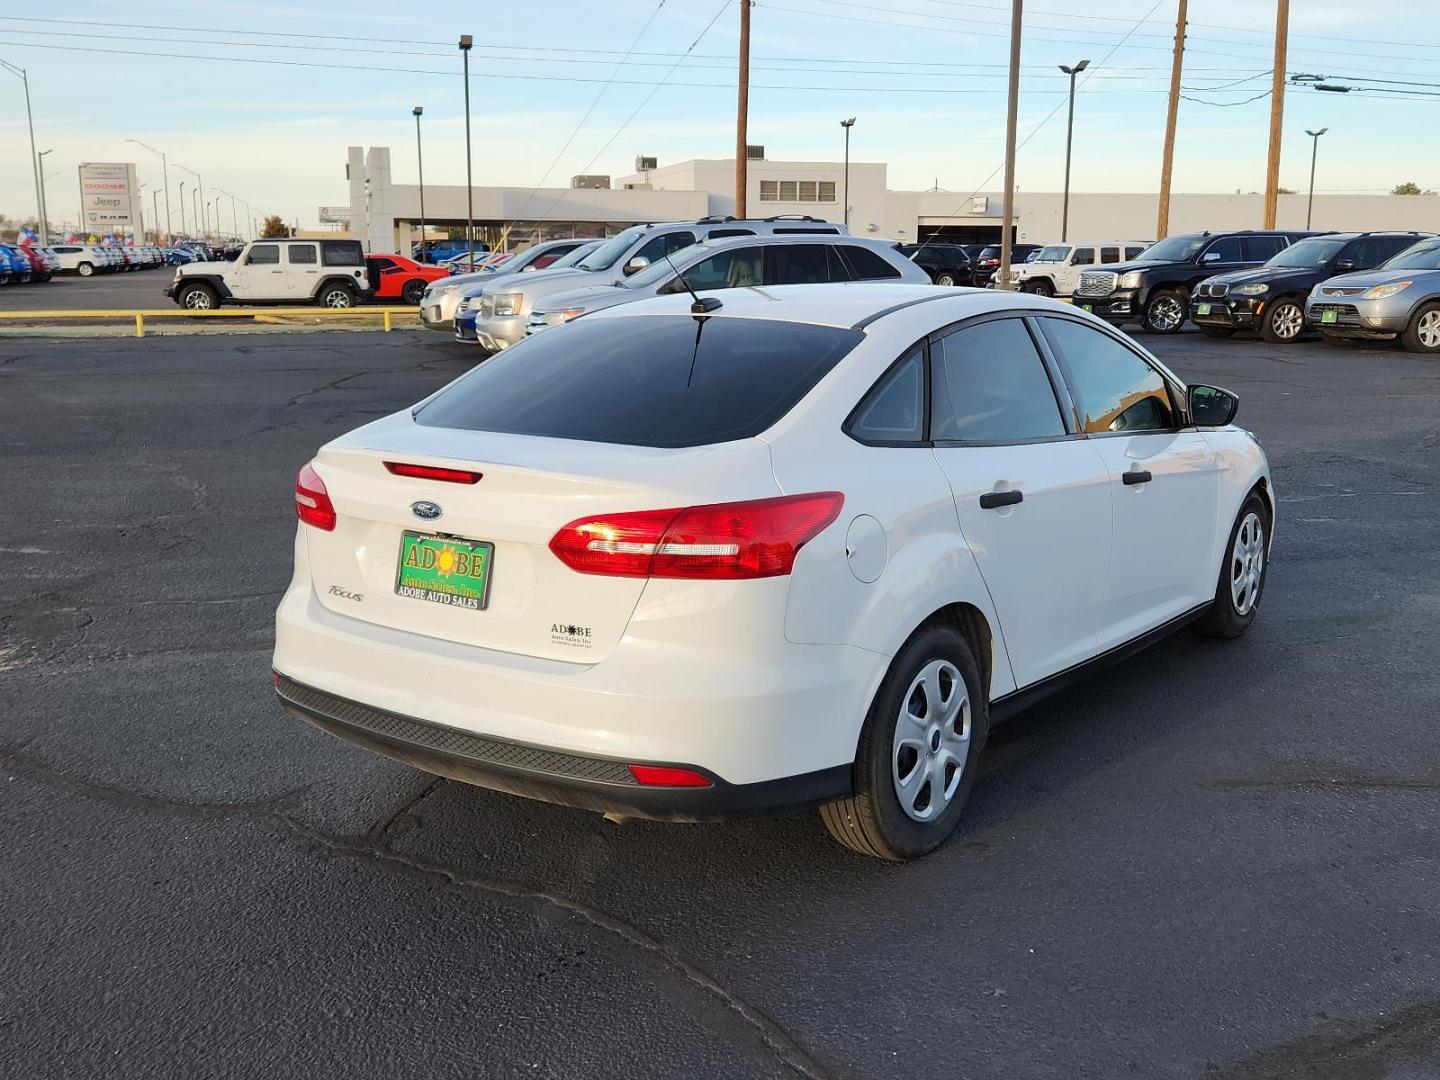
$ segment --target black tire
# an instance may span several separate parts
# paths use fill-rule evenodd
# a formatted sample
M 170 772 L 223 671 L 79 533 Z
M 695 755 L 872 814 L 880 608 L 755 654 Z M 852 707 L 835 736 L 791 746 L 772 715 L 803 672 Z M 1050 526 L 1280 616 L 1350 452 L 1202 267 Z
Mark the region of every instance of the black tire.
M 1403 344 L 1408 351 L 1429 355 L 1440 354 L 1440 302 L 1431 301 L 1421 306 L 1414 314 L 1402 335 Z
M 406 282 L 402 289 L 401 298 L 404 304 L 418 306 L 425 289 L 426 283 L 419 279 L 413 279 Z
M 1304 308 L 1302 303 L 1294 297 L 1281 297 L 1271 303 L 1267 309 L 1261 323 L 1261 334 L 1265 341 L 1275 344 L 1295 344 L 1304 333 Z
M 1141 322 L 1142 328 L 1151 333 L 1172 334 L 1180 331 L 1189 315 L 1189 298 L 1183 291 L 1172 289 L 1164 289 L 1153 293 L 1146 305 Z
M 183 308 L 194 311 L 211 310 L 220 307 L 220 297 L 210 285 L 196 282 L 183 286 L 177 296 L 177 303 Z
M 953 287 L 958 284 L 958 280 L 953 271 L 947 270 L 942 270 L 937 272 L 933 280 L 936 285 L 949 287 Z
M 338 309 L 353 308 L 356 304 L 356 292 L 350 285 L 343 283 L 333 283 L 322 286 L 315 296 L 317 305 L 325 308 Z
M 854 764 L 854 796 L 821 806 L 820 817 L 833 838 L 858 853 L 894 862 L 920 858 L 944 843 L 955 830 L 977 773 L 978 763 L 988 732 L 988 704 L 975 654 L 965 637 L 949 625 L 930 625 L 915 634 L 894 659 L 862 726 Z M 938 742 L 941 722 L 930 717 L 930 700 L 920 681 L 926 672 L 933 674 L 935 688 L 945 702 L 944 688 L 959 690 L 953 672 L 960 675 L 967 700 L 948 729 L 968 728 L 963 767 L 956 764 L 953 749 L 959 744 Z M 909 774 L 918 777 L 909 802 L 935 814 L 930 820 L 916 820 L 902 804 L 896 776 L 907 757 L 912 762 Z M 919 707 L 926 713 L 914 729 L 916 746 L 897 745 L 896 728 Z M 930 799 L 937 797 L 931 764 L 951 794 L 940 810 Z
M 1204 335 L 1211 338 L 1218 339 L 1227 339 L 1233 337 L 1235 329 L 1231 327 L 1222 327 L 1197 324 Z
M 1039 296 L 1052 297 L 1056 294 L 1050 281 L 1042 280 L 1027 280 L 1021 286 L 1021 291 Z
M 1203 636 L 1232 639 L 1243 635 L 1253 623 L 1263 598 L 1265 581 L 1268 574 L 1271 517 L 1264 499 L 1253 490 L 1243 504 L 1230 531 L 1217 582 L 1215 597 L 1210 608 L 1194 625 L 1194 629 Z M 1252 575 L 1246 578 L 1253 582 L 1253 597 L 1248 588 L 1241 594 L 1248 602 L 1241 603 L 1233 586 L 1242 575 Z M 1260 532 L 1257 549 L 1252 539 L 1248 545 L 1242 537 L 1242 529 L 1253 529 L 1257 521 Z M 1258 570 L 1254 566 L 1252 559 L 1258 559 Z
M 91 276 L 95 273 L 93 264 L 89 262 L 82 262 L 77 267 L 77 272 L 78 276 L 87 277 Z

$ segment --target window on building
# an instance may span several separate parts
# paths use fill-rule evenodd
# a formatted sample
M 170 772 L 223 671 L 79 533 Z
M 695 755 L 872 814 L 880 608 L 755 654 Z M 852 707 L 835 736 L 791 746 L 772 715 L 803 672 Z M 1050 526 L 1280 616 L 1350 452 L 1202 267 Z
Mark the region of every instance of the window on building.
M 778 182 L 774 180 L 762 180 L 760 184 L 760 200 L 770 202 L 779 200 Z
M 818 201 L 824 203 L 833 203 L 837 201 L 837 189 L 835 181 L 818 181 Z
M 799 180 L 761 180 L 760 185 L 760 201 L 769 202 L 833 203 L 837 202 L 837 185 L 835 181 Z
M 817 182 L 812 180 L 798 181 L 798 192 L 797 201 L 806 202 L 814 202 L 818 201 L 818 195 Z
M 783 180 L 779 182 L 779 201 L 786 202 L 793 202 L 798 201 L 798 182 Z

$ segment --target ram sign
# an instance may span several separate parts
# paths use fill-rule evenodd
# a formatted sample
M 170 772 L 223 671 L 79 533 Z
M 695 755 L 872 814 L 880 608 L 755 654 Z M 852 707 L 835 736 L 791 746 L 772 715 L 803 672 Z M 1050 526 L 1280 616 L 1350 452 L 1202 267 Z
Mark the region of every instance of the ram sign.
M 85 231 L 97 234 L 117 232 L 138 232 L 142 226 L 135 164 L 82 162 L 79 167 L 79 175 Z

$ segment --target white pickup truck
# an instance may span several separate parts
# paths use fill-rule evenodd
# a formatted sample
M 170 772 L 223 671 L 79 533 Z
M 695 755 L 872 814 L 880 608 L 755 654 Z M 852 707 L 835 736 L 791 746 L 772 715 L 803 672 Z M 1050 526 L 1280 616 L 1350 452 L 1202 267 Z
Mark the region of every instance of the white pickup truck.
M 314 303 L 327 308 L 348 308 L 374 293 L 361 243 L 355 240 L 258 239 L 248 244 L 233 262 L 198 262 L 176 266 L 174 278 L 164 292 L 180 306 L 190 310 L 208 310 L 227 303 L 254 304 L 285 304 Z
M 1012 279 L 1019 290 L 1040 295 L 1065 297 L 1073 294 L 1081 273 L 1098 265 L 1117 263 L 1136 258 L 1151 242 L 1113 241 L 1048 244 L 1029 261 L 1012 267 Z M 996 287 L 993 279 L 989 287 Z

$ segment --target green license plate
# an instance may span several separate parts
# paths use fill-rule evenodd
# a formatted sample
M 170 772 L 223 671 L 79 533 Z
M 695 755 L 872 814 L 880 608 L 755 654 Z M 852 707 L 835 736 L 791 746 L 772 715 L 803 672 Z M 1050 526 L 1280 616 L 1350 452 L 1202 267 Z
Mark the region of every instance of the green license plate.
M 1092 305 L 1088 304 L 1080 304 L 1082 310 L 1093 313 L 1093 309 Z
M 1195 314 L 1202 316 L 1209 315 L 1211 312 L 1211 305 L 1207 303 L 1196 304 L 1195 310 Z
M 1338 322 L 1338 313 L 1334 310 L 1326 310 L 1321 313 L 1321 323 L 1328 324 L 1332 324 Z
M 402 536 L 395 590 L 398 595 L 474 610 L 483 610 L 487 607 L 494 548 L 492 543 L 406 532 Z

